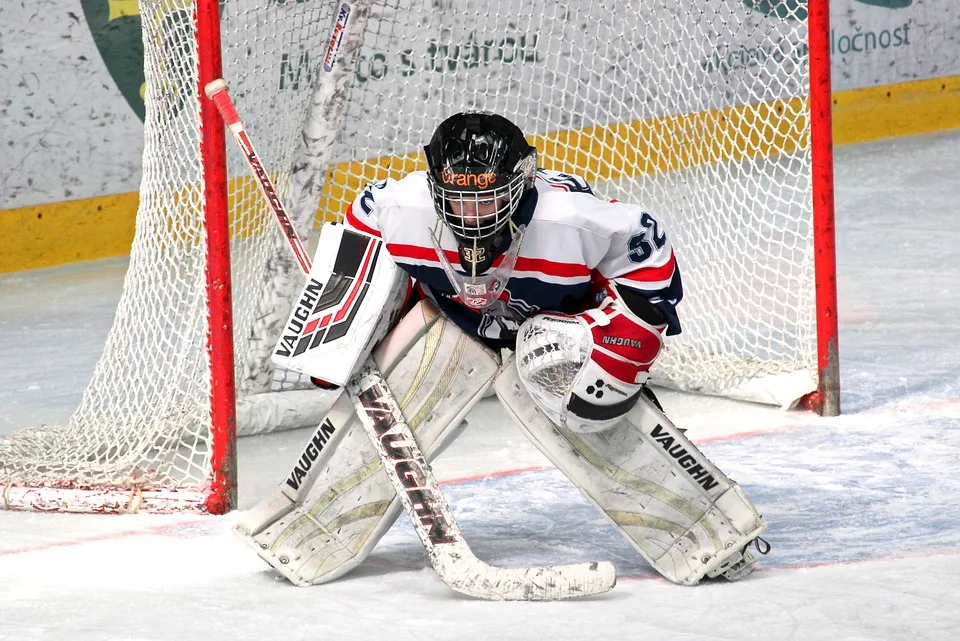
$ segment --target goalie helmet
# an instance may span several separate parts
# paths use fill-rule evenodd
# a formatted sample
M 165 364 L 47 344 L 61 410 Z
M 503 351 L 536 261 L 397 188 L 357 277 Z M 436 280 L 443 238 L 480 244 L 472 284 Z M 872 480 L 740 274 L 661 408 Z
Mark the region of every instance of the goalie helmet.
M 528 144 L 521 130 L 506 118 L 490 113 L 468 112 L 454 115 L 440 124 L 425 149 L 428 172 L 428 181 L 437 214 L 457 240 L 461 266 L 471 277 L 483 274 L 506 248 L 505 238 L 517 229 L 512 223 L 523 196 L 532 185 L 536 171 L 536 150 Z

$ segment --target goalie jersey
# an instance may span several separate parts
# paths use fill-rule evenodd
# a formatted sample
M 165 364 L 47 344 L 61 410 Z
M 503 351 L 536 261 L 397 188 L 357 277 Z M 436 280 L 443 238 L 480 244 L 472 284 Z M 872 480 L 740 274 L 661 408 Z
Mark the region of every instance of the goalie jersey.
M 444 270 L 430 237 L 434 232 L 449 263 L 459 268 L 458 247 L 452 233 L 443 233 L 443 225 L 435 211 L 425 172 L 414 172 L 397 181 L 390 179 L 369 185 L 349 207 L 344 221 L 348 227 L 380 237 L 394 261 L 414 279 L 422 292 L 467 333 L 478 337 L 493 348 L 513 348 L 518 327 L 526 319 L 542 311 L 574 314 L 599 304 L 593 299 L 594 285 L 609 280 L 644 297 L 664 314 L 667 335 L 678 334 L 681 329 L 675 306 L 682 299 L 682 284 L 673 248 L 656 217 L 635 205 L 598 199 L 582 178 L 549 170 L 538 170 L 533 188 L 526 193 L 513 220 L 526 228 L 515 265 L 498 304 L 479 312 L 461 303 Z M 500 256 L 494 263 L 494 269 L 504 257 Z

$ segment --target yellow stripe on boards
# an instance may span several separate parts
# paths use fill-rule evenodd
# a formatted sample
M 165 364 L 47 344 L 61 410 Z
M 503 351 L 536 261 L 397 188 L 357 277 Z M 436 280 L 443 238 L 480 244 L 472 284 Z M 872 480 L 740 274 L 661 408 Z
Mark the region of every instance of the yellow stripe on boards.
M 789 152 L 805 145 L 805 99 L 795 98 L 790 100 L 748 105 L 688 115 L 665 117 L 556 132 L 529 137 L 530 143 L 538 149 L 542 168 L 566 171 L 575 171 L 590 183 L 769 154 L 777 150 Z M 371 181 L 387 178 L 399 179 L 408 172 L 427 168 L 420 152 L 401 156 L 392 156 L 335 164 L 329 170 L 318 208 L 318 224 L 339 218 L 361 189 Z
M 804 131 L 805 99 L 795 98 L 788 101 L 774 101 L 678 116 L 666 116 L 647 120 L 590 127 L 583 130 L 563 131 L 534 137 L 530 140 L 541 152 L 544 168 L 568 170 L 576 167 L 589 182 L 594 182 L 676 170 L 756 156 L 764 156 L 776 151 L 789 152 L 807 144 Z
M 805 99 L 795 98 L 684 115 L 664 117 L 550 133 L 529 138 L 540 150 L 544 168 L 557 169 L 576 167 L 591 182 L 661 172 L 805 147 Z M 129 254 L 139 194 L 130 193 L 64 202 L 0 210 L 0 273 Z M 882 138 L 918 134 L 960 127 L 960 76 L 953 76 L 834 93 L 833 131 L 835 144 L 859 143 Z M 409 154 L 331 165 L 316 215 L 318 223 L 339 218 L 360 189 L 370 182 L 386 177 L 399 178 L 412 171 L 426 168 L 420 151 Z M 241 178 L 232 184 L 231 199 L 260 199 L 254 180 Z M 256 233 L 271 231 L 268 211 L 263 226 L 258 224 Z
M 927 133 L 960 127 L 960 76 L 953 76 L 839 92 L 834 94 L 833 119 L 834 144 L 852 144 L 884 138 Z
M 128 255 L 134 235 L 134 227 L 139 193 L 130 193 L 19 208 L 0 211 L 0 273 L 46 267 L 81 261 Z

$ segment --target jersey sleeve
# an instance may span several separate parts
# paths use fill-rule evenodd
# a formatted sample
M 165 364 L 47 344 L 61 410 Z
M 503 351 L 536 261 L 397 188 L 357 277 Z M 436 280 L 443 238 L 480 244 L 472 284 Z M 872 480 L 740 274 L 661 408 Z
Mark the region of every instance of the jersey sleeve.
M 390 179 L 387 179 L 368 184 L 365 188 L 348 207 L 344 219 L 345 225 L 354 230 L 381 237 L 379 215 L 384 208 L 394 203 L 397 186 L 397 181 Z
M 594 270 L 601 278 L 616 282 L 619 287 L 626 288 L 643 297 L 663 313 L 667 323 L 666 335 L 680 334 L 681 328 L 677 305 L 683 297 L 681 277 L 673 246 L 659 220 L 652 214 L 637 206 L 623 203 L 609 203 L 598 217 L 601 225 L 608 228 L 604 231 L 609 243 Z

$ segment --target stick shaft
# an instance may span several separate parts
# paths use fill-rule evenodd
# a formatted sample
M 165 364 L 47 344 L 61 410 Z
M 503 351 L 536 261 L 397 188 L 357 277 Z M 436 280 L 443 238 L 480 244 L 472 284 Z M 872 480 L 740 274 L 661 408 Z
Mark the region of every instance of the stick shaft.
M 205 88 L 206 95 L 213 101 L 232 134 L 259 185 L 261 191 L 272 210 L 284 236 L 287 240 L 303 273 L 308 274 L 311 268 L 311 261 L 278 193 L 273 184 L 248 136 L 228 91 L 226 82 L 221 79 L 217 79 L 208 84 Z

